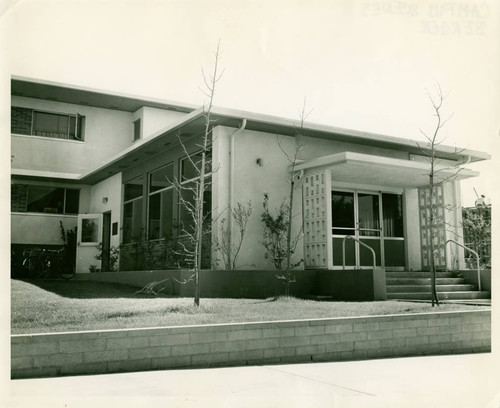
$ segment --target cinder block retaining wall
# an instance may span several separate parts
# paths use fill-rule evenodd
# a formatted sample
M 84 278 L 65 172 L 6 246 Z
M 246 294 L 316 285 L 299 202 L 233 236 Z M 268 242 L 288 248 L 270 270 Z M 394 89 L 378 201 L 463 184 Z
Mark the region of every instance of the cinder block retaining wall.
M 12 335 L 11 340 L 11 378 L 21 378 L 120 372 L 179 368 L 266 364 L 317 361 L 335 361 L 372 358 L 480 352 L 491 351 L 491 314 L 489 310 L 481 311 L 459 312 L 308 320 L 159 328 L 31 335 Z

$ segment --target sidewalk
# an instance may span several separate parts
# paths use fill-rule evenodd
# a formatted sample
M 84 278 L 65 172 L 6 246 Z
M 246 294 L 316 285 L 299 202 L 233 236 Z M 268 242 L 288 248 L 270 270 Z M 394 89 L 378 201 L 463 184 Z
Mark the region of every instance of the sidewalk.
M 492 354 L 472 354 L 454 356 L 422 357 L 346 362 L 223 368 L 210 369 L 158 371 L 103 375 L 10 381 L 10 397 L 0 405 L 7 408 L 28 407 L 115 407 L 155 406 L 170 407 L 194 406 L 199 407 L 302 407 L 427 407 L 500 408 L 500 366 Z

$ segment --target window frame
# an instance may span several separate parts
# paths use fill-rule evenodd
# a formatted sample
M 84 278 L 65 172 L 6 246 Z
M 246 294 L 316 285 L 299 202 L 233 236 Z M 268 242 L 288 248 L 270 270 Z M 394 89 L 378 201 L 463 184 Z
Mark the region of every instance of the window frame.
M 20 185 L 26 187 L 25 206 L 25 211 L 14 211 L 14 213 L 27 214 L 32 214 L 55 215 L 75 216 L 79 215 L 80 205 L 80 198 L 81 188 L 75 188 L 56 186 L 37 184 L 14 183 L 13 185 Z M 29 203 L 29 192 L 30 188 L 43 188 L 55 190 L 60 189 L 64 190 L 63 193 L 63 197 L 62 212 L 30 211 L 28 209 Z M 77 208 L 77 212 L 67 212 L 66 209 L 68 201 L 68 190 L 77 191 L 78 193 Z
M 184 191 L 191 193 L 191 190 L 185 189 L 183 191 L 183 186 L 191 183 L 195 183 L 202 177 L 198 176 L 193 178 L 187 179 L 183 179 L 183 162 L 187 161 L 187 162 L 191 164 L 187 154 L 179 159 L 179 169 L 180 191 L 177 193 L 181 196 Z M 213 169 L 213 147 L 211 142 L 206 149 L 210 152 L 210 161 L 211 163 L 210 172 L 206 172 L 204 176 L 206 180 L 209 176 L 212 181 Z M 182 224 L 182 215 L 183 207 L 182 202 L 180 198 L 178 198 L 177 203 L 177 215 L 179 224 Z M 204 150 L 200 149 L 189 154 L 189 156 L 195 156 L 199 154 Z M 208 211 L 210 214 L 212 210 L 212 202 L 206 204 L 210 207 Z M 181 231 L 181 236 L 185 236 L 184 235 Z M 205 186 L 205 192 L 208 191 Z M 209 200 L 212 201 L 212 195 Z M 184 225 L 181 229 L 185 229 Z M 212 185 L 210 182 L 210 188 Z M 205 196 L 204 198 L 204 204 L 205 202 Z
M 141 216 L 142 220 L 141 224 L 144 231 L 144 195 L 144 174 L 141 174 L 132 178 L 126 182 L 122 183 L 123 190 L 122 195 L 122 231 L 121 242 L 125 245 L 129 245 L 135 243 L 134 236 L 136 232 L 133 227 L 134 225 L 134 215 L 132 212 L 131 234 L 129 243 L 125 241 L 125 229 L 126 225 L 125 220 L 125 208 L 127 204 L 132 204 L 132 211 L 134 208 L 134 202 L 141 200 Z M 141 179 L 142 192 L 140 196 L 138 196 L 125 200 L 125 193 L 126 185 L 138 179 Z
M 190 165 L 191 163 L 187 155 L 185 155 L 179 159 L 179 176 L 180 184 L 182 185 L 191 182 L 195 181 L 201 177 L 197 176 L 193 178 L 188 179 L 184 179 L 183 176 L 183 164 L 186 160 Z M 205 177 L 212 176 L 213 168 L 213 149 L 211 143 L 207 148 L 207 152 L 210 152 L 210 164 L 211 162 L 210 172 L 205 173 Z M 188 155 L 191 156 L 195 156 L 201 153 L 202 153 L 202 149 L 199 150 L 194 152 Z
M 174 180 L 171 180 L 169 186 L 151 192 L 151 179 L 154 173 L 160 170 L 165 169 L 170 166 L 172 167 L 172 175 L 176 174 L 175 173 L 175 169 L 174 162 L 172 161 L 153 170 L 147 173 L 147 215 L 146 219 L 147 231 L 147 235 L 148 241 L 160 240 L 164 237 L 163 234 L 163 211 L 160 210 L 163 208 L 163 197 L 162 193 L 174 190 Z M 160 203 L 159 238 L 151 238 L 150 221 L 150 213 L 151 197 L 156 195 L 160 195 Z M 174 222 L 174 213 L 175 215 L 174 206 L 174 200 L 172 200 L 172 225 Z
M 27 109 L 31 111 L 30 133 L 14 133 L 26 136 L 38 137 L 48 139 L 80 142 L 85 142 L 85 126 L 86 116 L 78 113 L 71 113 L 56 111 L 17 106 L 12 106 L 11 108 Z M 35 134 L 35 117 L 37 113 L 66 117 L 68 121 L 68 125 L 65 137 L 59 137 L 40 135 Z M 75 123 L 74 128 L 74 136 L 71 135 L 71 119 L 74 118 Z M 11 132 L 12 130 L 12 118 L 11 120 Z

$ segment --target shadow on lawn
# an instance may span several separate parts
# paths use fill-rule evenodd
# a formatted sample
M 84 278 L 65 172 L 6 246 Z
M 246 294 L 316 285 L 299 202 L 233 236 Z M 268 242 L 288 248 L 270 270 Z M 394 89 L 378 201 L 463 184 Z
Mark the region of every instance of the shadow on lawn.
M 113 283 L 73 280 L 49 280 L 40 279 L 36 280 L 22 280 L 26 282 L 47 291 L 66 298 L 92 299 L 105 298 L 156 298 L 152 295 L 135 295 L 139 288 L 128 285 Z

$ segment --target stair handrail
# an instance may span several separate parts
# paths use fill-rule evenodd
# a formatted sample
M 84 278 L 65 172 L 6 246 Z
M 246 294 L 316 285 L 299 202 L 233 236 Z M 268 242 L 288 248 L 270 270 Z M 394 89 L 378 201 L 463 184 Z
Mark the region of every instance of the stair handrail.
M 369 249 L 372 253 L 373 257 L 373 265 L 374 271 L 376 268 L 376 255 L 374 249 L 369 246 L 353 236 L 349 235 L 348 235 L 343 238 L 342 245 L 342 252 L 343 266 L 343 270 L 345 270 L 345 243 L 347 239 L 351 239 L 355 241 Z
M 477 264 L 478 285 L 478 288 L 480 292 L 481 290 L 481 286 L 480 265 L 480 259 L 478 253 L 470 248 L 452 239 L 450 239 L 445 242 L 445 266 L 446 270 L 448 270 L 446 249 L 446 245 L 451 242 L 459 246 L 475 255 Z

